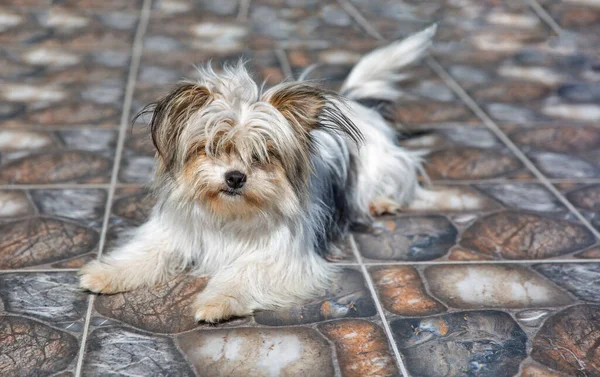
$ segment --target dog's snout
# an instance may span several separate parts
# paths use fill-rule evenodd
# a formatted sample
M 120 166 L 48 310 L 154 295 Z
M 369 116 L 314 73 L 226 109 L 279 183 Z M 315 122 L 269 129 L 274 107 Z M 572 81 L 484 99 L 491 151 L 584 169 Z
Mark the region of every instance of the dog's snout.
M 239 189 L 243 187 L 245 183 L 247 178 L 245 174 L 239 171 L 235 170 L 236 171 L 230 171 L 225 174 L 225 180 L 228 187 L 232 189 Z

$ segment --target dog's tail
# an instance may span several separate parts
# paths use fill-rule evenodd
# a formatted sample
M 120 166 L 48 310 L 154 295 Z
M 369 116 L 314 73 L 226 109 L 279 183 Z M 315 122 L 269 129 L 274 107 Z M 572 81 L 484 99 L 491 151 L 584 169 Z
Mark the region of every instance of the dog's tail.
M 352 70 L 342 86 L 340 91 L 342 95 L 355 100 L 367 99 L 393 102 L 403 94 L 394 84 L 407 78 L 407 75 L 399 73 L 402 68 L 416 61 L 423 56 L 426 51 L 431 45 L 431 41 L 438 27 L 434 24 L 426 29 L 401 40 L 397 41 L 373 51 L 361 59 Z

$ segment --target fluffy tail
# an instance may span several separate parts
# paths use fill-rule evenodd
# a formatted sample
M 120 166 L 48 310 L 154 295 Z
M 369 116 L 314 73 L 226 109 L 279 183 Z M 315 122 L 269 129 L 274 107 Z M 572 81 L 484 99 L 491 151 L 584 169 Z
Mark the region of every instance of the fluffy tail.
M 390 101 L 395 101 L 401 96 L 401 92 L 394 84 L 408 77 L 398 72 L 399 70 L 421 58 L 431 44 L 431 40 L 435 33 L 437 28 L 435 24 L 420 32 L 414 34 L 403 40 L 397 41 L 373 51 L 361 59 L 352 70 L 341 88 L 341 94 L 354 100 L 367 99 Z

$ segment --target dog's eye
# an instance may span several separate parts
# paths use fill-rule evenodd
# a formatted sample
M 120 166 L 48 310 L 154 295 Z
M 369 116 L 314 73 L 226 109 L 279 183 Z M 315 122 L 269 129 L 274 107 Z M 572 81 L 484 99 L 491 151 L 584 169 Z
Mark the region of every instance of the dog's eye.
M 255 153 L 252 156 L 252 164 L 259 164 L 261 163 L 261 159 L 259 155 Z

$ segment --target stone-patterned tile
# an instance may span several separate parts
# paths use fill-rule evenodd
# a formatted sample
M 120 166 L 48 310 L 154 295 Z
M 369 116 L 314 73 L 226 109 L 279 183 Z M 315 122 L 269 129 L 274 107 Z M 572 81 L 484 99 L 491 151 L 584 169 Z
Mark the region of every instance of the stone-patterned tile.
M 550 124 L 548 125 L 539 125 L 535 127 L 512 127 L 509 136 L 532 160 L 545 175 L 550 178 L 574 179 L 591 178 L 600 178 L 600 132 L 600 128 L 592 126 L 583 126 L 579 124 L 556 125 Z
M 25 47 L 35 46 L 53 48 L 62 48 L 80 50 L 94 50 L 98 49 L 117 50 L 126 50 L 131 48 L 138 20 L 138 11 L 95 12 L 84 8 L 68 8 L 58 5 L 48 9 L 6 8 L 0 9 L 7 21 L 0 30 L 0 41 L 4 46 L 11 45 Z
M 530 308 L 568 305 L 573 302 L 569 295 L 557 289 L 552 283 L 534 274 L 528 268 L 521 268 L 515 265 L 439 265 L 427 267 L 424 272 L 431 294 L 450 307 L 461 309 L 496 308 L 508 309 L 515 308 Z
M 428 294 L 418 272 L 415 268 L 408 266 L 386 266 L 384 267 L 376 267 L 370 269 L 370 273 L 373 279 L 381 301 L 385 309 L 391 313 L 403 316 L 422 316 L 441 313 L 446 311 L 445 306 Z
M 6 184 L 42 184 L 65 183 L 109 183 L 112 169 L 114 152 L 117 136 L 115 131 L 86 130 L 46 132 L 37 132 L 2 130 L 0 136 L 5 141 L 0 144 L 0 182 Z
M 77 338 L 68 333 L 54 328 L 32 319 L 10 315 L 1 315 L 0 320 L 0 372 L 5 376 L 24 376 L 31 375 L 46 376 L 61 372 L 73 367 L 78 354 L 79 346 Z
M 460 377 L 468 375 L 486 376 L 555 377 L 578 375 L 576 367 L 590 375 L 597 369 L 593 361 L 596 342 L 597 307 L 591 304 L 581 304 L 581 300 L 598 303 L 594 283 L 600 276 L 596 264 L 566 264 L 501 264 L 460 264 L 374 267 L 370 269 L 395 340 L 410 375 L 422 377 L 429 376 Z
M 600 118 L 600 108 L 597 104 L 597 95 L 593 82 L 598 81 L 597 66 L 599 62 L 597 54 L 597 38 L 590 27 L 556 39 L 524 1 L 485 1 L 396 3 L 383 0 L 375 1 L 354 0 L 353 2 L 377 30 L 389 39 L 395 39 L 420 29 L 434 21 L 438 22 L 439 30 L 434 43 L 433 53 L 447 70 L 494 119 L 501 121 L 532 121 L 558 119 L 567 119 L 594 122 Z M 593 23 L 599 14 L 598 9 L 585 2 L 578 4 L 547 0 L 551 8 L 566 8 L 580 16 L 575 19 Z
M 586 185 L 584 187 L 570 191 L 567 195 L 567 199 L 589 219 L 594 227 L 600 230 L 600 185 Z
M 87 296 L 78 289 L 77 278 L 74 273 L 57 272 L 55 273 L 20 273 L 0 274 L 0 373 L 4 376 L 23 376 L 34 375 L 45 376 L 54 375 L 64 371 L 67 375 L 74 370 L 79 349 L 79 344 L 84 326 L 84 319 L 87 308 Z
M 513 154 L 488 130 L 484 128 L 476 127 L 464 122 L 446 124 L 443 128 L 436 128 L 429 125 L 423 126 L 419 129 L 419 133 L 411 135 L 410 130 L 400 142 L 404 148 L 427 151 L 424 160 L 425 171 L 431 180 L 454 181 L 511 178 L 527 172 L 520 160 Z
M 60 6 L 67 9 L 95 9 L 101 11 L 134 11 L 141 8 L 143 0 L 105 0 L 101 1 L 93 0 L 60 0 Z M 23 0 L 26 1 L 45 1 L 43 0 Z M 12 0 L 15 1 L 24 1 L 22 0 Z
M 580 48 L 587 49 L 597 49 L 598 35 L 600 31 L 599 23 L 600 21 L 600 7 L 597 2 L 581 0 L 569 1 L 545 0 L 540 0 L 539 2 L 556 22 L 565 30 L 565 33 L 569 32 L 569 37 L 575 41 Z
M 526 260 L 580 258 L 596 258 L 598 254 L 593 248 L 599 243 L 590 230 L 583 224 L 542 185 L 536 182 L 491 182 L 472 185 L 436 186 L 429 187 L 412 203 L 395 216 L 377 217 L 372 224 L 357 224 L 354 228 L 354 237 L 358 248 L 366 263 L 378 263 L 384 261 L 429 261 L 438 260 L 461 261 L 494 260 Z M 587 216 L 594 222 L 594 213 Z
M 540 212 L 547 213 L 564 213 L 568 212 L 565 206 L 547 189 L 542 184 L 530 182 L 510 182 L 512 183 L 492 184 L 478 184 L 474 186 L 501 203 L 508 208 L 519 210 Z
M 376 307 L 362 276 L 359 270 L 347 268 L 341 271 L 322 297 L 318 298 L 311 302 L 291 307 L 273 311 L 263 311 L 255 313 L 255 321 L 260 324 L 271 326 L 285 326 L 311 323 L 343 318 L 365 318 L 377 315 Z
M 156 201 L 156 199 L 149 190 L 142 187 L 119 188 L 115 191 L 115 195 L 111 210 L 111 215 L 109 219 L 109 227 L 106 242 L 106 250 L 109 251 L 117 244 L 123 241 L 127 236 L 127 231 L 142 224 L 147 220 Z
M 316 48 L 341 47 L 350 45 L 354 48 L 362 48 L 376 45 L 375 41 L 364 33 L 338 2 L 332 0 L 320 1 L 293 1 L 267 0 L 257 0 L 252 2 L 249 14 L 249 28 L 252 33 L 249 43 L 254 48 L 272 48 L 276 47 L 289 48 Z
M 80 332 L 83 327 L 83 321 L 87 308 L 87 295 L 79 289 L 77 275 L 72 272 L 48 272 L 46 273 L 10 273 L 0 274 L 0 298 L 2 302 L 4 311 L 11 314 L 31 317 L 75 333 Z
M 0 109 L 0 120 L 3 128 L 16 128 L 20 130 L 26 127 L 44 128 L 57 127 L 63 128 L 80 126 L 107 127 L 115 127 L 119 125 L 130 57 L 129 50 L 118 50 L 102 49 L 89 51 L 69 50 L 59 46 L 51 47 L 38 46 L 26 49 L 4 48 L 0 49 L 0 60 L 3 64 L 0 70 L 3 86 L 0 92 L 0 97 L 4 102 L 5 109 Z
M 600 282 L 600 264 L 592 263 L 576 264 L 542 264 L 534 266 L 534 269 L 544 276 L 552 281 L 559 286 L 565 289 L 581 300 L 588 302 L 600 303 L 600 288 L 598 283 Z
M 177 336 L 177 343 L 195 369 L 197 373 L 207 376 L 220 376 L 277 375 L 312 376 L 334 376 L 335 371 L 332 359 L 332 350 L 323 336 L 319 335 L 317 331 L 310 328 L 288 327 L 279 329 L 263 328 L 249 328 L 206 330 L 188 333 Z
M 533 340 L 533 348 L 531 355 L 533 359 L 550 368 L 564 373 L 571 376 L 577 375 L 595 377 L 600 376 L 600 365 L 598 355 L 598 344 L 600 340 L 600 305 L 581 304 L 566 309 L 549 318 Z
M 138 289 L 134 291 L 112 295 L 99 295 L 95 302 L 95 311 L 107 318 L 112 318 L 128 324 L 139 329 L 159 333 L 176 333 L 194 329 L 197 325 L 190 307 L 196 295 L 202 291 L 207 282 L 207 278 L 196 278 L 189 276 L 181 276 L 158 287 Z
M 349 319 L 322 323 L 318 328 L 323 334 L 335 344 L 338 360 L 343 376 L 347 377 L 388 376 L 398 376 L 399 372 L 396 366 L 384 332 L 381 327 L 371 322 Z
M 510 377 L 518 372 L 520 363 L 527 356 L 527 335 L 506 312 L 486 310 L 482 311 L 456 312 L 432 317 L 409 319 L 398 319 L 391 322 L 392 331 L 399 349 L 403 356 L 409 373 L 416 377 L 434 376 L 447 377 L 456 377 L 470 375 L 476 375 L 484 377 Z
M 170 376 L 195 376 L 192 370 L 183 356 L 177 349 L 172 338 L 164 336 L 152 335 L 127 328 L 113 325 L 109 325 L 92 329 L 89 335 L 82 371 L 82 375 L 149 375 L 165 377 Z
M 470 180 L 505 177 L 523 169 L 522 163 L 516 156 L 505 150 L 484 149 L 464 147 L 439 150 L 431 153 L 427 158 L 425 165 L 425 170 L 432 179 L 455 180 Z
M 357 246 L 360 252 L 368 260 L 407 261 L 425 261 L 437 259 L 445 255 L 456 242 L 458 232 L 455 226 L 446 217 L 437 215 L 405 215 L 394 217 L 383 217 L 378 219 L 371 225 L 354 233 Z
M 2 206 L 4 214 L 0 219 L 0 269 L 9 269 L 33 267 L 38 268 L 75 268 L 81 265 L 84 261 L 93 257 L 98 244 L 104 214 L 107 195 L 106 191 L 101 189 L 39 189 L 35 190 L 2 190 Z
M 520 260 L 543 259 L 555 257 L 563 257 L 569 254 L 586 249 L 597 242 L 593 235 L 584 225 L 559 218 L 555 218 L 539 214 L 506 211 L 494 214 L 478 219 L 462 232 L 460 245 L 470 250 L 499 259 Z

